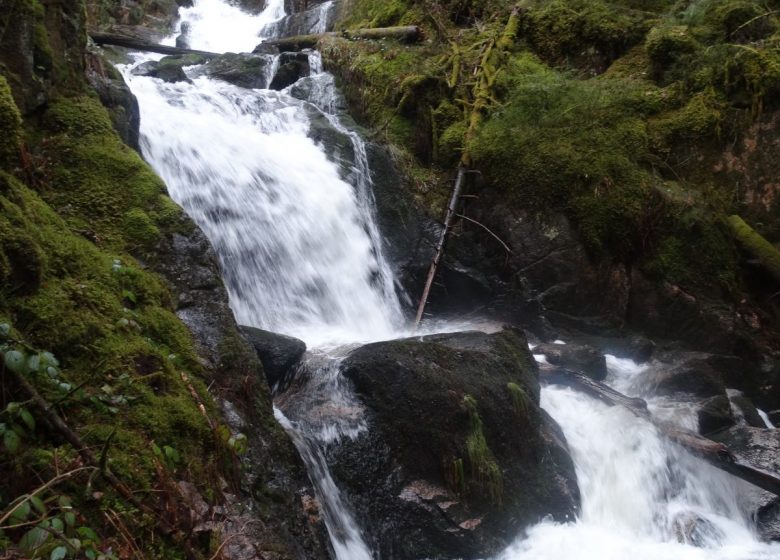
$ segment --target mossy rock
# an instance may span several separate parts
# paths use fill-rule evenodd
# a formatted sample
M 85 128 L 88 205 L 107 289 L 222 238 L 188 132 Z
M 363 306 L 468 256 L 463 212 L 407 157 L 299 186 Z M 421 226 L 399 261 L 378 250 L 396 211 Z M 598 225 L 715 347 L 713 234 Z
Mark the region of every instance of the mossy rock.
M 21 118 L 17 107 L 14 101 L 10 88 L 6 79 L 0 74 L 0 168 L 4 168 L 8 169 L 18 163 L 19 153 L 19 145 L 21 137 Z
M 343 362 L 343 375 L 351 380 L 364 407 L 370 428 L 355 440 L 342 442 L 331 453 L 332 472 L 351 499 L 363 526 L 383 557 L 390 549 L 399 557 L 487 557 L 499 551 L 524 527 L 549 514 L 563 520 L 578 508 L 576 478 L 560 432 L 538 406 L 539 392 L 535 363 L 522 333 L 514 330 L 491 335 L 475 332 L 440 335 L 371 344 L 353 351 Z M 439 522 L 444 511 L 451 522 Z

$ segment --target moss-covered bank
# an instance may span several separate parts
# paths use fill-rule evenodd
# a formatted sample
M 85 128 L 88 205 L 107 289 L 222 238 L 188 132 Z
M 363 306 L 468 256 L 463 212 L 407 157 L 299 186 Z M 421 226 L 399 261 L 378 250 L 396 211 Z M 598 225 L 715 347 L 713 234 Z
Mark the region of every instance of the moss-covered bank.
M 167 195 L 165 186 L 134 150 L 120 141 L 109 114 L 85 80 L 86 18 L 82 0 L 50 4 L 33 0 L 0 4 L 0 94 L 0 347 L 6 367 L 0 381 L 0 548 L 32 557 L 84 556 L 161 558 L 212 557 L 225 538 L 272 558 L 320 557 L 324 554 L 316 523 L 310 525 L 295 492 L 307 492 L 307 477 L 290 441 L 275 421 L 259 361 L 236 327 L 214 256 L 204 236 Z M 100 463 L 94 466 L 34 404 L 15 375 L 23 375 Z M 97 471 L 108 469 L 119 478 L 127 493 Z M 223 410 L 230 410 L 230 423 L 223 419 Z
M 758 230 L 777 243 L 778 203 L 766 195 L 758 205 L 744 187 L 747 178 L 734 171 L 722 172 L 724 153 L 749 130 L 754 121 L 779 109 L 780 25 L 776 3 L 734 0 L 584 2 L 580 0 L 520 1 L 520 22 L 516 42 L 495 68 L 492 103 L 476 137 L 464 139 L 468 115 L 474 105 L 474 83 L 489 45 L 500 36 L 514 2 L 495 0 L 438 2 L 351 0 L 343 5 L 340 26 L 418 24 L 424 29 L 427 40 L 416 46 L 328 39 L 322 46 L 327 64 L 337 74 L 358 117 L 375 128 L 396 150 L 420 201 L 438 215 L 447 194 L 448 180 L 462 151 L 468 150 L 483 178 L 482 186 L 508 207 L 540 218 L 562 212 L 574 225 L 593 262 L 636 269 L 660 285 L 668 282 L 709 301 L 739 302 L 748 294 L 740 254 L 724 218 L 733 213 L 750 216 Z

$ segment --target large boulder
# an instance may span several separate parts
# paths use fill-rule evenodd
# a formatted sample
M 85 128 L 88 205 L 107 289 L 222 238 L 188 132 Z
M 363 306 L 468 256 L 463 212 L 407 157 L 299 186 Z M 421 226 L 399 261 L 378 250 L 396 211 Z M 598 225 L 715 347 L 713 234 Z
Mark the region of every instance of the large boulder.
M 284 380 L 285 376 L 300 360 L 306 350 L 306 345 L 303 341 L 296 338 L 248 326 L 240 326 L 243 334 L 255 350 L 263 366 L 268 384 L 272 388 Z
M 730 450 L 737 458 L 755 466 L 771 472 L 780 474 L 780 430 L 740 426 L 736 426 L 717 435 L 714 439 L 726 444 Z M 759 533 L 766 540 L 780 541 L 780 498 L 770 493 L 748 485 L 740 495 L 746 508 L 756 521 Z
M 257 55 L 245 53 L 225 53 L 209 61 L 203 68 L 203 72 L 210 77 L 222 80 L 237 86 L 247 88 L 266 88 L 269 84 L 268 68 L 271 64 L 271 58 L 266 55 Z
M 285 52 L 280 55 L 278 67 L 274 76 L 269 86 L 270 89 L 281 90 L 293 84 L 302 78 L 310 75 L 310 68 L 307 54 L 303 52 Z
M 206 61 L 205 57 L 195 54 L 177 55 L 167 56 L 157 61 L 149 61 L 141 64 L 132 70 L 132 74 L 141 76 L 154 77 L 170 83 L 181 82 L 191 82 L 184 71 L 184 67 L 202 64 Z
M 579 371 L 598 381 L 603 381 L 607 375 L 606 357 L 598 350 L 588 345 L 576 344 L 540 344 L 534 348 L 534 354 L 544 354 L 550 364 L 561 366 Z
M 701 353 L 690 353 L 686 355 L 680 355 L 680 359 L 673 362 L 664 364 L 647 377 L 646 382 L 651 390 L 658 395 L 685 395 L 701 399 L 718 396 L 725 396 L 724 373 L 718 366 L 712 355 Z
M 500 551 L 527 526 L 547 516 L 560 520 L 572 519 L 580 504 L 574 469 L 563 434 L 553 420 L 540 409 L 538 372 L 522 332 L 509 330 L 490 335 L 474 332 L 428 336 L 366 345 L 352 352 L 342 364 L 343 375 L 350 380 L 367 411 L 369 429 L 327 450 L 333 473 L 354 508 L 377 555 L 384 559 L 488 557 Z

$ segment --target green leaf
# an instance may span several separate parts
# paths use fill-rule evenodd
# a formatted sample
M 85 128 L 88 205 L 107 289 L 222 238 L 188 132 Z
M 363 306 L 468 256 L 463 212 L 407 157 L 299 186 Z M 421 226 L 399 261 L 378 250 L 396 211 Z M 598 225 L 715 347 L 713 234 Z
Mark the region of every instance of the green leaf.
M 4 338 L 6 338 L 10 335 L 11 327 L 8 323 L 0 323 L 0 336 Z
M 4 445 L 8 452 L 12 453 L 12 454 L 17 452 L 19 448 L 20 444 L 20 439 L 18 435 L 13 430 L 9 430 L 4 433 L 3 437 Z
M 53 379 L 56 379 L 59 375 L 59 371 L 56 367 L 52 366 L 48 366 L 46 369 L 47 374 Z
M 90 527 L 82 526 L 77 529 L 77 533 L 85 540 L 89 540 L 95 542 L 99 541 L 97 534 Z
M 63 546 L 58 546 L 53 549 L 50 556 L 50 560 L 63 560 L 67 555 L 67 547 Z
M 39 497 L 35 496 L 31 496 L 29 501 L 32 505 L 41 515 L 45 515 L 47 513 L 47 509 L 43 501 Z
M 63 495 L 59 495 L 57 499 L 59 507 L 62 508 L 68 508 L 72 507 L 72 503 L 71 499 L 67 496 Z
M 172 447 L 167 445 L 163 447 L 166 458 L 168 459 L 173 463 L 178 463 L 180 460 L 180 456 L 178 452 Z
M 41 359 L 40 355 L 36 354 L 37 355 L 32 355 L 28 358 L 27 363 L 27 367 L 29 371 L 38 371 L 41 364 Z
M 20 412 L 20 417 L 22 421 L 26 424 L 30 431 L 33 431 L 35 428 L 35 421 L 32 415 L 26 408 L 22 408 Z
M 17 350 L 13 350 L 5 353 L 4 358 L 4 362 L 7 368 L 14 372 L 19 373 L 24 373 L 25 361 L 25 357 L 23 353 Z
M 76 522 L 76 518 L 75 514 L 71 511 L 66 511 L 63 515 L 64 520 L 66 525 L 70 527 L 74 526 Z
M 6 408 L 6 412 L 10 415 L 13 415 L 17 413 L 17 412 L 21 407 L 20 403 L 16 402 L 9 402 Z
M 47 531 L 39 527 L 35 527 L 23 535 L 18 544 L 24 551 L 31 555 L 46 542 L 50 535 Z
M 55 517 L 50 520 L 51 522 L 51 527 L 56 530 L 62 532 L 64 529 L 64 524 L 62 520 L 58 517 Z
M 18 505 L 12 512 L 9 517 L 14 524 L 25 521 L 29 516 L 31 509 L 29 501 L 25 499 L 25 501 Z
M 39 355 L 42 363 L 46 365 L 52 366 L 56 367 L 59 366 L 59 362 L 53 354 L 49 352 L 43 352 Z

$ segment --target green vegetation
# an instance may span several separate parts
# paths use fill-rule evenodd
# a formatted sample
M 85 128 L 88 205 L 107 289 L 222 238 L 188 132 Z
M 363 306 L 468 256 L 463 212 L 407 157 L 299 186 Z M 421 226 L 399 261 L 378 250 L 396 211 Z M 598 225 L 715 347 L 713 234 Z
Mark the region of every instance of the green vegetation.
M 501 60 L 495 73 L 492 96 L 485 108 L 488 116 L 473 139 L 466 139 L 470 111 L 481 102 L 474 96 L 475 77 L 484 63 L 485 47 L 500 37 L 514 3 L 505 0 L 378 3 L 372 0 L 354 0 L 345 8 L 341 26 L 415 24 L 422 26 L 429 40 L 420 46 L 328 40 L 322 46 L 327 63 L 341 79 L 346 94 L 361 119 L 376 128 L 397 150 L 402 167 L 417 188 L 416 197 L 438 214 L 448 189 L 448 178 L 463 151 L 468 149 L 488 188 L 503 191 L 506 204 L 542 215 L 551 211 L 565 213 L 575 225 L 594 261 L 635 265 L 656 280 L 678 284 L 695 293 L 732 297 L 742 290 L 736 248 L 724 220 L 728 214 L 746 210 L 733 181 L 713 173 L 728 140 L 740 136 L 755 119 L 777 107 L 780 92 L 780 5 L 747 0 L 639 1 L 528 0 L 521 3 L 519 31 L 510 56 Z M 774 224 L 777 203 L 770 208 L 748 211 Z
M 472 478 L 477 484 L 487 492 L 492 502 L 501 503 L 503 490 L 503 476 L 500 468 L 493 454 L 488 445 L 483 432 L 482 420 L 479 414 L 477 402 L 472 396 L 466 395 L 463 399 L 463 404 L 468 411 L 470 422 L 470 432 L 466 441 L 466 446 Z
M 72 90 L 69 95 L 54 95 L 46 108 L 22 122 L 5 78 L 0 75 L 0 339 L 5 368 L 23 376 L 100 460 L 99 466 L 85 464 L 78 449 L 30 403 L 30 396 L 8 373 L 2 378 L 3 404 L 0 421 L 4 451 L 0 458 L 0 476 L 15 483 L 0 490 L 1 503 L 15 505 L 0 510 L 0 549 L 19 548 L 30 557 L 71 557 L 112 558 L 139 546 L 147 558 L 180 558 L 184 546 L 175 534 L 160 537 L 160 523 L 176 523 L 175 513 L 157 510 L 160 504 L 180 502 L 175 481 L 192 481 L 203 496 L 215 503 L 222 499 L 216 480 L 235 482 L 236 455 L 247 451 L 247 438 L 213 421 L 218 411 L 205 385 L 205 375 L 190 332 L 175 315 L 171 294 L 164 280 L 146 267 L 164 257 L 157 248 L 164 236 L 191 228 L 179 207 L 167 197 L 164 185 L 138 155 L 120 141 L 105 110 L 94 97 Z M 138 501 L 128 500 L 101 472 L 114 474 Z M 213 543 L 200 545 L 207 553 Z M 57 477 L 73 470 L 73 476 Z

